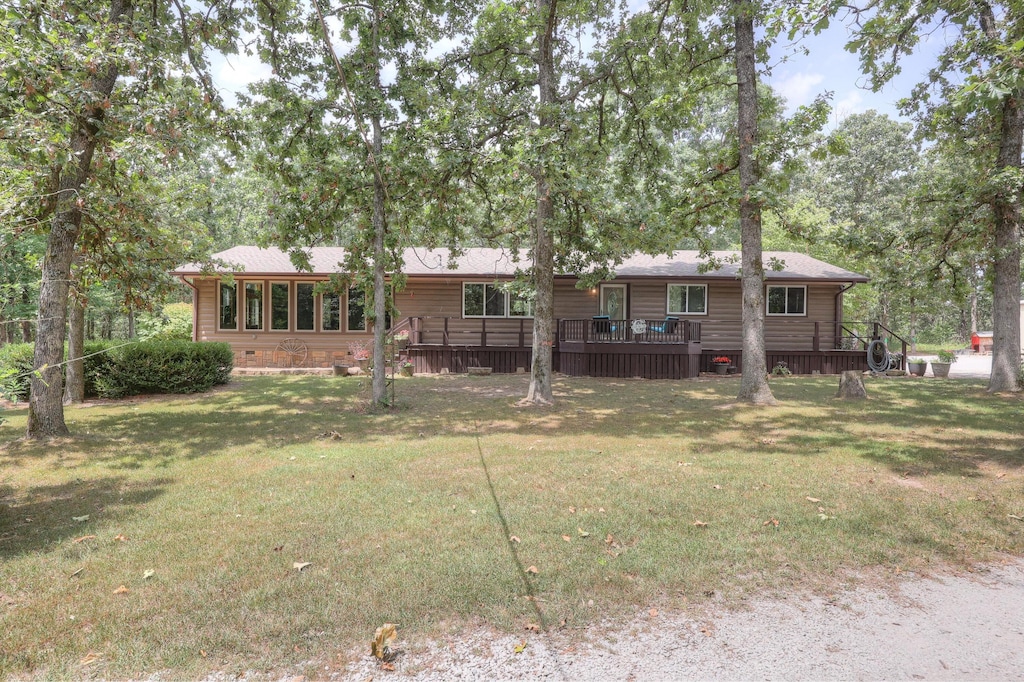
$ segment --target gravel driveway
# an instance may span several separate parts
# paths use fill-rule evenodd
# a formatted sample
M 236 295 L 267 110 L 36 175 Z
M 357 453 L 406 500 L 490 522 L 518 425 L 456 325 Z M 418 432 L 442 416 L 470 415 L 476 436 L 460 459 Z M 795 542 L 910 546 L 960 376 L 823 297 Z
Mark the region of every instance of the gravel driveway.
M 864 588 L 827 598 L 812 597 L 758 602 L 745 610 L 706 617 L 643 610 L 632 622 L 594 629 L 574 645 L 563 634 L 524 634 L 520 636 L 497 636 L 489 632 L 470 632 L 429 647 L 411 647 L 395 661 L 396 672 L 385 673 L 368 657 L 347 670 L 344 679 L 487 680 L 677 680 L 696 679 L 737 680 L 859 680 L 863 679 L 992 680 L 1024 680 L 1024 560 L 1008 560 L 1005 564 L 956 575 L 946 575 L 930 579 L 904 575 L 894 593 Z

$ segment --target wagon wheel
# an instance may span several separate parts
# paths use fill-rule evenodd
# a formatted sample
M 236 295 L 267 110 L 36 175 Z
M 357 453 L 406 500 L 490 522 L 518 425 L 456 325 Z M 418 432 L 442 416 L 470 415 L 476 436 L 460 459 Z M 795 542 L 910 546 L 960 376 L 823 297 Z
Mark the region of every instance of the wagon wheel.
M 294 365 L 303 363 L 307 356 L 307 346 L 302 340 L 295 338 L 289 338 L 281 341 L 277 346 L 277 350 L 288 355 L 290 360 L 290 364 Z

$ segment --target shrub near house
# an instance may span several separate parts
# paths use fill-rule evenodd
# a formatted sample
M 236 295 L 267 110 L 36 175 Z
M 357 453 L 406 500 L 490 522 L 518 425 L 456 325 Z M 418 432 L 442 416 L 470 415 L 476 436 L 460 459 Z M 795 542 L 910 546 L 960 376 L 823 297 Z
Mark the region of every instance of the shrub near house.
M 87 397 L 117 398 L 132 395 L 156 393 L 192 393 L 205 391 L 216 385 L 228 382 L 233 365 L 233 356 L 229 346 L 222 343 L 196 343 L 187 341 L 133 342 L 102 341 L 86 343 L 84 351 L 85 392 Z M 15 400 L 28 399 L 33 353 L 33 344 L 11 344 L 0 349 L 0 376 L 7 376 L 0 390 L 5 396 Z

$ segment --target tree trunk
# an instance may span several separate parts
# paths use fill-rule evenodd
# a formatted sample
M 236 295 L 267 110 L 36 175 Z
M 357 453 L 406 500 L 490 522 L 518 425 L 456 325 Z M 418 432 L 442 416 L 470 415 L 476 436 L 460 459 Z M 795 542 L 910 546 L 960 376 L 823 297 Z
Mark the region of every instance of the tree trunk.
M 372 220 L 373 237 L 372 248 L 373 255 L 374 329 L 372 384 L 372 400 L 375 405 L 388 405 L 385 352 L 387 309 L 386 263 L 385 244 L 387 225 L 385 208 L 386 190 L 380 164 L 383 148 L 383 134 L 380 116 L 376 111 L 371 115 L 372 131 L 372 156 L 370 160 L 373 173 L 373 197 Z M 376 93 L 382 93 L 380 53 L 376 50 L 380 39 L 378 32 L 380 16 L 375 5 L 373 22 L 375 55 L 373 76 Z
M 136 320 L 135 311 L 130 308 L 127 311 L 127 339 L 136 339 Z
M 65 374 L 64 405 L 84 402 L 84 362 L 82 358 L 84 354 L 85 318 L 85 310 L 84 306 L 77 296 L 69 296 L 68 330 L 68 358 Z
M 106 72 L 93 80 L 89 89 L 94 95 L 77 120 L 71 143 L 74 161 L 59 176 L 56 208 L 52 218 L 42 265 L 37 325 L 33 364 L 35 370 L 30 386 L 27 438 L 34 439 L 65 436 L 69 434 L 64 418 L 62 398 L 63 388 L 61 365 L 63 361 L 68 295 L 71 266 L 82 219 L 79 192 L 88 179 L 100 124 L 105 112 L 103 105 L 112 92 L 119 73 L 115 66 L 110 66 Z M 130 0 L 112 0 L 109 22 L 112 26 L 131 16 L 132 8 Z
M 992 367 L 988 392 L 1019 391 L 1018 373 L 1020 366 L 1020 319 L 1021 251 L 1020 210 L 1016 196 L 1001 191 L 993 198 L 992 205 L 995 222 L 993 265 L 994 278 L 993 293 L 993 344 Z M 1024 104 L 1019 92 L 1007 96 L 1003 103 L 999 154 L 997 160 L 997 172 L 1003 172 L 1020 168 L 1022 149 L 1024 145 Z
M 551 404 L 553 400 L 552 361 L 555 325 L 553 300 L 554 278 L 554 237 L 552 231 L 554 208 L 550 195 L 547 165 L 542 161 L 534 171 L 536 183 L 536 212 L 533 230 L 533 252 L 534 318 L 532 348 L 531 379 L 527 395 L 522 402 L 526 404 Z M 555 74 L 553 50 L 557 0 L 537 0 L 538 25 L 537 36 L 538 88 L 538 125 L 542 131 L 549 131 L 557 122 L 553 109 L 556 103 L 557 83 Z M 540 151 L 541 160 L 546 158 L 548 151 L 546 144 Z
M 842 371 L 840 378 L 840 382 L 838 392 L 836 397 L 843 399 L 864 399 L 868 398 L 863 381 L 862 372 L 854 370 L 855 371 Z
M 917 314 L 916 297 L 910 296 L 909 303 L 910 312 L 909 316 L 910 338 L 911 343 L 910 348 L 911 353 L 917 353 L 917 338 L 918 334 L 917 329 Z
M 764 295 L 764 274 L 762 258 L 761 209 L 759 200 L 752 196 L 759 179 L 759 171 L 753 150 L 758 138 L 757 122 L 758 108 L 756 86 L 755 42 L 752 9 L 744 0 L 735 0 L 736 60 L 738 116 L 740 202 L 739 207 L 742 252 L 741 265 L 743 343 L 742 374 L 738 400 L 759 404 L 774 404 L 775 400 L 767 381 L 766 353 L 764 335 L 765 300 Z

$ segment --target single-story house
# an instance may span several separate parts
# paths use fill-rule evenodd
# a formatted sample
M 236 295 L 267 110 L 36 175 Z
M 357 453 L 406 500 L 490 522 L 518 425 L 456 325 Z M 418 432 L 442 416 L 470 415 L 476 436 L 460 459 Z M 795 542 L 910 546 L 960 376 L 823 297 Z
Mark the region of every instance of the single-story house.
M 581 289 L 576 273 L 556 274 L 554 297 L 557 337 L 553 341 L 555 370 L 571 375 L 684 378 L 709 370 L 714 357 L 727 356 L 738 366 L 742 357 L 741 288 L 737 253 L 714 253 L 725 264 L 705 272 L 697 251 L 678 251 L 666 256 L 634 255 L 614 268 L 615 278 Z M 281 249 L 239 246 L 214 255 L 231 267 L 212 273 L 190 264 L 173 272 L 193 288 L 194 340 L 227 342 L 233 347 L 239 367 L 325 366 L 347 364 L 373 341 L 363 290 L 319 294 L 316 285 L 339 271 L 345 253 L 341 248 L 321 247 L 309 249 L 311 272 L 299 271 Z M 405 287 L 394 295 L 393 332 L 409 338 L 404 354 L 420 372 L 465 371 L 471 366 L 489 366 L 496 372 L 526 371 L 531 365 L 532 325 L 530 301 L 506 286 L 530 264 L 523 254 L 492 248 L 472 248 L 457 256 L 444 249 L 409 248 L 404 251 Z M 868 278 L 796 252 L 765 252 L 765 263 L 782 263 L 781 269 L 766 268 L 765 336 L 769 368 L 782 361 L 795 373 L 827 373 L 866 368 L 865 335 L 853 333 L 843 321 L 843 293 Z

